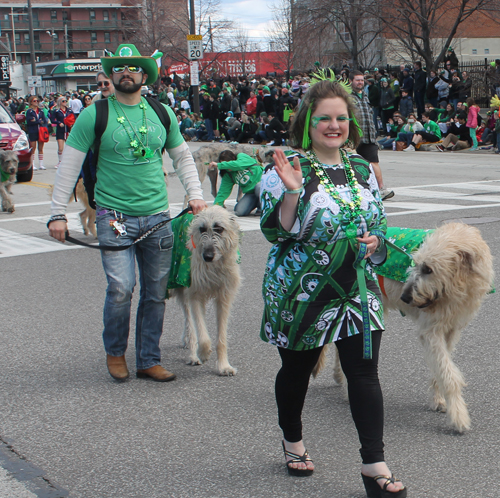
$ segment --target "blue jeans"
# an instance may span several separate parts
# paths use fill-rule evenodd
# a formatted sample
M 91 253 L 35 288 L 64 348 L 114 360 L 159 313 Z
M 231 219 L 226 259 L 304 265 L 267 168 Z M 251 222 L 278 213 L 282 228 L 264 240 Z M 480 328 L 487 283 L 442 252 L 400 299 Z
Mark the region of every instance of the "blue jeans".
M 215 137 L 213 131 L 213 124 L 211 119 L 205 119 L 205 127 L 208 134 L 207 139 L 209 141 L 211 141 L 215 139 Z
M 410 145 L 411 142 L 414 135 L 414 133 L 401 133 L 398 135 L 398 139 L 401 141 L 406 141 L 406 145 Z
M 380 140 L 379 139 L 379 144 L 385 149 L 392 149 L 392 145 L 395 140 L 395 138 L 384 138 Z
M 254 192 L 250 192 L 243 195 L 239 202 L 234 206 L 234 211 L 237 216 L 246 216 L 250 214 L 255 208 L 259 208 L 260 204 L 260 181 L 256 186 Z
M 144 240 L 126 250 L 117 252 L 109 251 L 101 251 L 102 262 L 108 283 L 103 315 L 104 328 L 103 340 L 106 353 L 112 356 L 123 356 L 127 348 L 130 324 L 131 300 L 136 281 L 135 264 L 136 259 L 139 268 L 140 292 L 136 321 L 136 364 L 138 369 L 146 369 L 161 363 L 161 356 L 159 344 L 163 329 L 166 291 L 172 255 L 173 236 L 170 223 L 155 232 Z M 142 217 L 134 217 L 97 207 L 96 227 L 100 245 L 117 246 L 129 245 L 153 226 L 169 218 L 169 211 Z M 117 237 L 110 225 L 110 220 L 116 219 L 116 215 L 124 217 L 127 235 Z

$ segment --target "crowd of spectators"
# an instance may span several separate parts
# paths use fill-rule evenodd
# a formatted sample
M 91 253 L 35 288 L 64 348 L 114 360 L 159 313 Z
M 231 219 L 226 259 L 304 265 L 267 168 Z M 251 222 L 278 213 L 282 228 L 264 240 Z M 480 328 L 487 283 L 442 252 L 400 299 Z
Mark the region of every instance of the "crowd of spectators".
M 376 68 L 372 71 L 365 71 L 365 88 L 373 113 L 374 124 L 379 136 L 379 148 L 414 151 L 423 143 L 436 143 L 439 151 L 479 148 L 488 146 L 498 152 L 500 125 L 498 121 L 498 109 L 492 109 L 482 116 L 471 95 L 472 81 L 467 71 L 460 71 L 457 57 L 453 50 L 449 49 L 442 68 L 426 71 L 418 60 L 411 66 L 402 63 L 398 70 L 392 71 Z M 240 78 L 207 79 L 199 85 L 199 113 L 194 113 L 193 88 L 182 77 L 164 78 L 154 91 L 161 102 L 171 107 L 177 115 L 181 131 L 187 141 L 267 143 L 271 145 L 285 145 L 296 108 L 309 87 L 310 79 L 306 72 L 290 78 Z M 83 108 L 91 104 L 95 93 L 82 91 L 51 94 L 39 99 L 39 106 L 47 116 L 50 122 L 54 122 L 58 99 L 65 96 L 69 111 L 77 117 Z M 486 75 L 493 95 L 500 93 L 500 59 L 492 64 Z M 13 98 L 3 102 L 13 114 L 25 113 L 29 106 L 24 98 Z M 345 65 L 338 74 L 338 80 L 349 83 L 349 68 Z

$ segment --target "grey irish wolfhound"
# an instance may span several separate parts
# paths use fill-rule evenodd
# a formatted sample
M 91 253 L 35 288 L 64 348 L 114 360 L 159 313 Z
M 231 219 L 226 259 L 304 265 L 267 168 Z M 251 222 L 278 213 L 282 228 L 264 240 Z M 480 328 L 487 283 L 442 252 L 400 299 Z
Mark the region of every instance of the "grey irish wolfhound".
M 16 182 L 16 176 L 18 169 L 18 158 L 16 153 L 12 151 L 8 151 L 0 150 L 0 168 L 2 172 L 2 180 L 0 183 L 0 196 L 2 200 L 2 211 L 13 213 L 15 209 L 12 198 L 11 186 Z

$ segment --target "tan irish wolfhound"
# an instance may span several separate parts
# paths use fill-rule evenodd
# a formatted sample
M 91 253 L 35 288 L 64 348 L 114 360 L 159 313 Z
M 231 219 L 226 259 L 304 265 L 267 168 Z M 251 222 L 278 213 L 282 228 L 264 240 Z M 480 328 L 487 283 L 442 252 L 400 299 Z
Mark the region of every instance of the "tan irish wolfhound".
M 491 252 L 477 228 L 461 223 L 450 223 L 442 226 L 429 235 L 413 255 L 415 266 L 409 268 L 406 283 L 400 282 L 387 278 L 380 280 L 383 293 L 384 310 L 395 309 L 409 317 L 417 324 L 417 333 L 423 347 L 425 357 L 431 372 L 431 395 L 430 408 L 437 411 L 447 412 L 449 423 L 460 433 L 470 428 L 470 417 L 462 393 L 465 382 L 463 375 L 452 359 L 452 353 L 460 338 L 462 332 L 477 314 L 484 299 L 492 288 L 494 276 Z M 346 384 L 337 355 L 334 366 L 334 380 L 340 384 Z M 322 357 L 318 369 L 325 361 Z
M 217 368 L 220 375 L 234 376 L 237 370 L 229 364 L 227 349 L 227 329 L 231 307 L 240 286 L 241 279 L 238 261 L 238 250 L 240 238 L 240 229 L 235 216 L 220 206 L 211 206 L 195 216 L 189 228 L 188 234 L 189 240 L 187 246 L 191 252 L 191 285 L 187 288 L 174 289 L 172 292 L 176 297 L 182 308 L 185 316 L 185 325 L 183 337 L 184 344 L 189 350 L 188 365 L 199 365 L 208 360 L 211 353 L 211 342 L 207 329 L 205 320 L 206 304 L 211 299 L 215 299 L 217 324 Z

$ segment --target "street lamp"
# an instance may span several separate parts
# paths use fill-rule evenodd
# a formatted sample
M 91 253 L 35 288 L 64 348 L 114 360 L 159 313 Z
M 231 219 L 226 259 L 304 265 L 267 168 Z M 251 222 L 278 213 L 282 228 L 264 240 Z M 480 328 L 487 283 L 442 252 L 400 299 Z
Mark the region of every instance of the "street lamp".
M 51 37 L 52 43 L 52 60 L 54 60 L 55 54 L 54 55 L 55 49 L 55 39 L 57 36 L 57 34 L 53 31 L 46 31 L 47 34 Z

